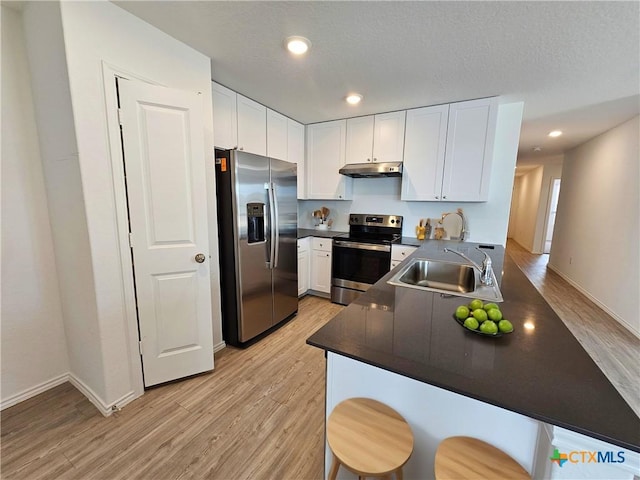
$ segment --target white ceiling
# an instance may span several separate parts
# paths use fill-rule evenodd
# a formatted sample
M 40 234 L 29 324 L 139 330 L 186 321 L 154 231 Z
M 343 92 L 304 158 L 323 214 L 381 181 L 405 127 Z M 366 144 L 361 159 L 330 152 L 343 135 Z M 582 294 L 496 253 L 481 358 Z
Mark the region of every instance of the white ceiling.
M 212 79 L 305 124 L 321 121 L 497 95 L 505 102 L 525 101 L 525 110 L 518 161 L 560 154 L 640 113 L 640 2 L 529 1 L 498 2 L 426 1 L 415 2 L 259 1 L 114 1 L 114 3 L 212 58 Z M 305 58 L 294 58 L 283 49 L 284 38 L 295 34 L 309 38 L 313 45 Z M 342 101 L 350 90 L 364 94 L 364 101 L 355 108 Z M 546 136 L 552 129 L 563 129 L 564 135 L 554 140 Z M 543 149 L 533 153 L 534 145 Z

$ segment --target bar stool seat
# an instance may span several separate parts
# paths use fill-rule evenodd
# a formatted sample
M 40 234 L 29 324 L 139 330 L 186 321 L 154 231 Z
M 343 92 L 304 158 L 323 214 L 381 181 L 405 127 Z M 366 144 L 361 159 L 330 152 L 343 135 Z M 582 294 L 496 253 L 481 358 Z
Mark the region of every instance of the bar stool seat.
M 398 480 L 402 480 L 402 468 L 412 454 L 414 442 L 412 431 L 405 419 L 391 407 L 370 398 L 352 398 L 339 403 L 331 413 L 327 422 L 327 440 L 333 455 L 333 461 L 328 479 L 335 480 L 340 464 L 360 477 L 388 477 L 394 472 Z
M 531 480 L 531 477 L 523 467 L 503 451 L 485 442 L 475 438 L 463 436 L 448 437 L 439 444 L 435 457 L 435 480 L 468 480 L 475 479 L 510 480 Z

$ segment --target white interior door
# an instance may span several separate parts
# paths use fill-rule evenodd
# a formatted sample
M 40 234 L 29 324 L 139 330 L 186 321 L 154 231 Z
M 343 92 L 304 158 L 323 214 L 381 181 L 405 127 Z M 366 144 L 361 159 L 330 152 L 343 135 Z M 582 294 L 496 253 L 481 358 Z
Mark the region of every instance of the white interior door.
M 202 98 L 197 94 L 123 80 L 119 84 L 120 107 L 134 270 L 142 360 L 145 387 L 213 369 L 213 347 L 210 290 L 206 189 Z

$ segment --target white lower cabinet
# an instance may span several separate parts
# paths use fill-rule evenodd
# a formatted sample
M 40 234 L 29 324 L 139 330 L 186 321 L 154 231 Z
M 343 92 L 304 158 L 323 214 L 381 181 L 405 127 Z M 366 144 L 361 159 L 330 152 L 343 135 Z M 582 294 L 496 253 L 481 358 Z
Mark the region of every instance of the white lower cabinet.
M 330 294 L 331 284 L 332 252 L 331 253 L 332 240 L 327 238 L 312 237 L 312 246 L 310 268 L 310 288 L 315 291 Z
M 418 248 L 414 246 L 404 245 L 392 245 L 391 250 L 391 269 L 396 267 Z
M 303 295 L 309 290 L 310 286 L 310 236 L 297 240 L 298 268 L 298 295 L 299 297 Z

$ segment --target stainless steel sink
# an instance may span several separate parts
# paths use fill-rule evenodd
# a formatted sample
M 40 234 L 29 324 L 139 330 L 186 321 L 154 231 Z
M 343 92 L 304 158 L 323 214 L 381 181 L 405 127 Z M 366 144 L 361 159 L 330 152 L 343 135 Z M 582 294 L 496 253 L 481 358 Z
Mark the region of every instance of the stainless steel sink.
M 480 274 L 477 269 L 470 265 L 438 260 L 416 258 L 411 261 L 387 282 L 392 285 L 473 298 L 501 302 L 503 299 L 494 275 L 492 286 L 484 285 L 480 282 Z

